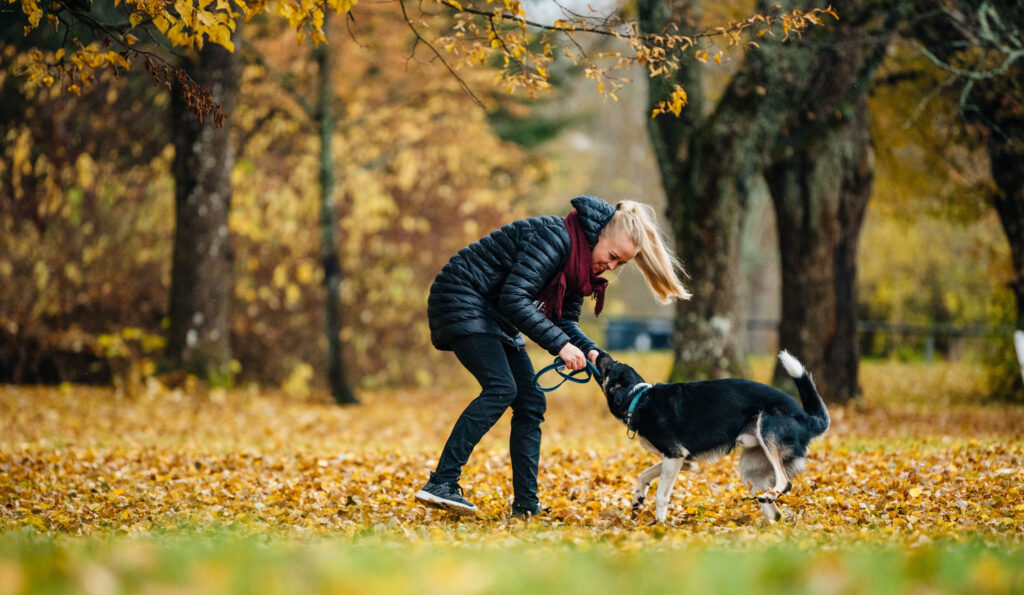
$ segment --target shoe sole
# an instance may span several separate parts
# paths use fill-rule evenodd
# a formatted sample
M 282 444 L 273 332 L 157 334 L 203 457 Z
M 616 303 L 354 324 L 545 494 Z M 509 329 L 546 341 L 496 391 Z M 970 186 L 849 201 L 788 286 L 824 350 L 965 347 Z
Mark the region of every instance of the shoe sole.
M 443 499 L 423 490 L 415 494 L 415 499 L 426 504 L 445 509 L 463 516 L 475 516 L 477 512 L 476 507 L 463 505 L 452 501 Z

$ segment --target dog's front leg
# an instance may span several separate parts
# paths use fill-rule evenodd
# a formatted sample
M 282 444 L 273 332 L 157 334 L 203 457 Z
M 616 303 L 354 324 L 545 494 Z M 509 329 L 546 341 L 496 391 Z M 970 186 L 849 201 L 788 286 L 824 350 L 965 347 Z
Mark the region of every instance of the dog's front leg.
M 782 517 L 782 513 L 775 501 L 776 496 L 773 491 L 768 491 L 770 492 L 760 494 L 756 496 L 756 499 L 759 503 L 763 514 L 770 523 L 780 520 Z
M 644 502 L 650 485 L 655 477 L 661 473 L 662 465 L 661 461 L 644 470 L 639 476 L 637 484 L 633 497 L 632 504 L 633 515 L 637 513 Z
M 685 461 L 683 458 L 666 458 L 660 463 L 661 467 L 659 482 L 656 493 L 656 513 L 655 515 L 657 522 L 664 524 L 666 518 L 669 501 L 675 480 Z

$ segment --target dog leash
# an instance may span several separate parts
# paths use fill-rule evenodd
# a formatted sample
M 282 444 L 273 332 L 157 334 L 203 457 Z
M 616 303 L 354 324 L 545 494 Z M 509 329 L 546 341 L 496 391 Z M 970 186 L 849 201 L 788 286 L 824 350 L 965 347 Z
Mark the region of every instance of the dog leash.
M 632 439 L 636 436 L 635 417 L 635 410 L 640 400 L 652 385 L 645 383 L 639 383 L 631 390 L 636 392 L 632 399 L 625 416 L 625 422 L 627 426 L 627 438 Z
M 556 357 L 553 363 L 545 367 L 535 374 L 533 380 L 535 387 L 542 392 L 550 392 L 558 388 L 567 381 L 582 384 L 589 382 L 592 378 L 596 378 L 600 379 L 600 373 L 591 361 L 588 360 L 586 367 L 567 373 L 565 371 L 565 363 L 560 357 Z M 553 370 L 563 379 L 557 384 L 550 387 L 545 387 L 541 386 L 540 381 L 541 376 Z M 585 377 L 577 377 L 580 373 L 585 374 Z

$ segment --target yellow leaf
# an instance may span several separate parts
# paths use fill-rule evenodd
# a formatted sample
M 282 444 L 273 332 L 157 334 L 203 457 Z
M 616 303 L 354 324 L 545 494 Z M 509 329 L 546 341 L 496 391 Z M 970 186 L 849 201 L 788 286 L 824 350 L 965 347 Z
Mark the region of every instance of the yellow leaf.
M 43 15 L 43 10 L 38 8 L 34 8 L 28 15 L 28 19 L 32 28 L 37 27 L 39 22 Z
M 130 16 L 129 20 L 132 27 L 135 27 L 143 20 L 144 16 L 141 12 L 133 12 Z

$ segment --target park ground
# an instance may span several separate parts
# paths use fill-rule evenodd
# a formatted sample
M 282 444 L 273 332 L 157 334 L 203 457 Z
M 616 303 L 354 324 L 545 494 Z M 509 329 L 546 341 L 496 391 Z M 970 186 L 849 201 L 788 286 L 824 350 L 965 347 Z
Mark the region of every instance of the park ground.
M 982 371 L 968 363 L 864 362 L 861 372 L 864 397 L 852 406 L 832 408 L 832 430 L 812 445 L 807 468 L 781 502 L 787 519 L 766 524 L 738 479 L 736 453 L 679 476 L 666 526 L 653 525 L 653 502 L 635 519 L 628 514 L 636 474 L 654 461 L 610 415 L 596 385 L 572 386 L 550 393 L 540 472 L 540 496 L 549 513 L 530 522 L 511 518 L 506 416 L 480 445 L 462 475 L 466 496 L 481 508 L 477 519 L 464 519 L 418 505 L 411 496 L 427 478 L 455 417 L 476 391 L 466 382 L 456 389 L 397 389 L 361 393 L 362 406 L 338 408 L 316 397 L 254 387 L 210 391 L 188 385 L 170 390 L 153 381 L 128 395 L 109 388 L 0 386 L 0 592 L 272 592 L 427 593 L 784 592 L 789 593 L 1024 592 L 1024 407 L 985 402 L 979 391 Z M 666 354 L 621 354 L 653 381 L 665 377 L 669 363 Z M 771 372 L 771 359 L 752 360 L 752 377 L 765 381 Z

